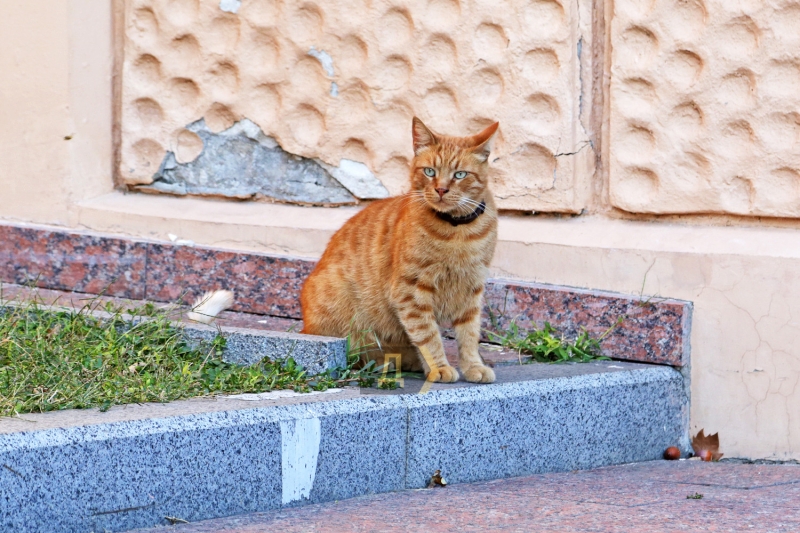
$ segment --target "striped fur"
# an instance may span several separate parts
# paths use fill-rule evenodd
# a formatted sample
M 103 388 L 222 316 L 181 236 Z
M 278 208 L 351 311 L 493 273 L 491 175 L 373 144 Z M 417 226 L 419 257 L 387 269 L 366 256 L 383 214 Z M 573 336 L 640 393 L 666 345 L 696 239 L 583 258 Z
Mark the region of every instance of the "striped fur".
M 332 238 L 320 261 L 304 285 L 301 297 L 305 333 L 334 336 L 352 335 L 356 338 L 365 331 L 374 335 L 378 346 L 369 357 L 375 357 L 382 353 L 404 353 L 403 367 L 422 367 L 432 381 L 454 382 L 459 374 L 445 359 L 439 325 L 453 323 L 459 348 L 459 367 L 466 380 L 476 382 L 493 382 L 495 373 L 482 362 L 478 350 L 483 289 L 495 247 L 497 232 L 497 210 L 488 186 L 488 158 L 491 140 L 498 127 L 497 122 L 475 136 L 460 138 L 434 134 L 415 117 L 412 128 L 415 155 L 410 165 L 411 193 L 374 202 L 348 221 Z M 486 205 L 485 213 L 470 223 L 455 226 L 435 215 L 436 210 L 460 217 L 471 213 L 482 200 Z M 453 178 L 456 171 L 469 172 L 463 180 Z M 432 365 L 419 355 L 420 350 L 430 354 Z M 435 168 L 435 177 L 426 176 L 424 168 Z M 436 188 L 447 191 L 440 196 Z

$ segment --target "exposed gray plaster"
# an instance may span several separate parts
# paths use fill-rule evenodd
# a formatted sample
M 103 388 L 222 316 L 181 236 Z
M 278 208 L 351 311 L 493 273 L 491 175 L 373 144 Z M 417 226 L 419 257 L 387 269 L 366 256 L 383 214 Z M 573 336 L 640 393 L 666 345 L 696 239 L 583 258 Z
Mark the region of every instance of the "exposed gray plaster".
M 195 160 L 182 164 L 177 161 L 173 152 L 168 152 L 150 185 L 139 187 L 140 190 L 179 195 L 211 195 L 242 199 L 263 197 L 280 201 L 308 205 L 344 205 L 357 203 L 357 199 L 376 199 L 389 197 L 389 192 L 365 164 L 342 158 L 338 167 L 326 164 L 319 160 L 294 155 L 283 150 L 274 139 L 264 134 L 258 125 L 245 118 L 227 130 L 217 133 L 210 132 L 202 119 L 186 127 L 203 140 L 203 150 Z
M 323 50 L 318 50 L 312 46 L 307 54 L 317 59 L 321 64 L 326 73 L 329 77 L 333 77 L 334 75 L 333 59 L 328 53 Z
M 189 194 L 222 196 L 245 199 L 257 197 L 264 197 L 280 201 L 316 205 L 340 205 L 357 203 L 356 198 L 315 161 L 286 152 L 271 138 L 265 135 L 258 126 L 248 119 L 243 119 L 227 130 L 216 134 L 209 131 L 203 119 L 186 127 L 203 139 L 204 149 L 194 161 L 184 164 L 178 164 L 172 152 L 167 154 L 150 188 L 173 194 Z
M 338 167 L 333 167 L 320 162 L 320 163 L 333 177 L 354 195 L 361 199 L 377 199 L 389 197 L 389 192 L 370 170 L 365 164 L 355 161 L 347 159 L 341 159 Z
M 312 46 L 308 52 L 309 55 L 315 58 L 320 62 L 328 77 L 333 77 L 335 74 L 332 57 L 328 53 L 323 50 L 318 50 Z M 338 97 L 339 90 L 337 82 L 331 82 L 330 93 L 331 97 Z

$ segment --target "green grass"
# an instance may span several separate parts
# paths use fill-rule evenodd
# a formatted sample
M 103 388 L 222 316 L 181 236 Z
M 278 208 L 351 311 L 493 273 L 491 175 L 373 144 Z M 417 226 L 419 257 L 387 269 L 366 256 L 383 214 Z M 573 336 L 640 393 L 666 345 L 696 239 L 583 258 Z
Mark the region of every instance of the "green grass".
M 221 358 L 226 339 L 220 334 L 210 343 L 193 346 L 184 341 L 180 327 L 173 322 L 169 311 L 157 309 L 151 304 L 135 309 L 105 308 L 109 318 L 99 318 L 91 313 L 96 305 L 94 300 L 80 310 L 52 311 L 32 302 L 16 307 L 0 308 L 0 416 L 78 408 L 98 407 L 103 411 L 116 404 L 171 401 L 191 397 L 220 394 L 255 393 L 284 389 L 305 392 L 350 384 L 394 388 L 372 367 L 360 370 L 353 369 L 359 354 L 348 353 L 348 367 L 317 376 L 309 376 L 290 358 L 280 361 L 265 361 L 249 367 L 226 363 Z M 142 320 L 134 321 L 124 314 L 144 316 Z
M 592 338 L 583 327 L 577 337 L 573 339 L 567 339 L 564 335 L 560 334 L 547 322 L 542 329 L 534 329 L 522 332 L 513 320 L 507 329 L 497 332 L 487 331 L 490 341 L 529 357 L 528 362 L 543 362 L 552 363 L 575 362 L 586 362 L 598 360 L 608 360 L 609 358 L 602 355 L 600 341 L 608 335 L 619 322 L 610 328 L 598 339 Z

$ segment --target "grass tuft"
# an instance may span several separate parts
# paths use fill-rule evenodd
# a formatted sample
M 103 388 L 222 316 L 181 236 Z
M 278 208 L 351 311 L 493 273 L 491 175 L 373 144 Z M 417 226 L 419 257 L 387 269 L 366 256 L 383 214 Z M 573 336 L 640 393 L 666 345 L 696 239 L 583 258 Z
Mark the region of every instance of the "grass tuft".
M 578 336 L 572 340 L 566 338 L 555 330 L 550 323 L 546 323 L 542 329 L 533 329 L 525 332 L 521 332 L 516 322 L 512 321 L 506 330 L 499 332 L 487 331 L 490 341 L 501 345 L 505 348 L 516 350 L 520 354 L 530 356 L 529 362 L 561 363 L 566 362 L 585 362 L 610 359 L 602 355 L 600 342 L 616 325 L 611 328 L 602 336 L 598 339 L 592 338 L 586 330 L 582 328 Z

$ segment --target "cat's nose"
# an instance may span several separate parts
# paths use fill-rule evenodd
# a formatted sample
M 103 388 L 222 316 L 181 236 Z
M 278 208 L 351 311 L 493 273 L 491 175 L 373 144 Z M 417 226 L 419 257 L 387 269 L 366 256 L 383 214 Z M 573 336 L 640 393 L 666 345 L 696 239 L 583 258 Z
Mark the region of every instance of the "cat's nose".
M 449 190 L 450 189 L 442 188 L 436 188 L 435 190 L 439 195 L 440 199 L 442 199 L 445 193 L 446 194 Z

